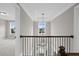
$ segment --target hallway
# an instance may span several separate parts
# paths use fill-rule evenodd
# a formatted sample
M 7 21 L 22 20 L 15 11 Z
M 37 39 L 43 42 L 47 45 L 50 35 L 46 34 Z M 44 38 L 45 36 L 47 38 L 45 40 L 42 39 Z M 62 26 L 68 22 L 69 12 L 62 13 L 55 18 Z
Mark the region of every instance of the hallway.
M 79 17 L 77 16 L 79 16 L 79 12 L 77 8 L 79 8 L 75 6 L 79 5 L 79 4 L 75 3 L 54 3 L 56 4 L 52 3 L 35 3 L 37 4 L 30 3 L 28 4 L 26 3 L 11 4 L 7 3 L 9 4 L 0 4 L 0 10 L 1 8 L 0 14 L 1 18 L 0 16 L 0 55 L 3 56 L 58 56 L 58 54 L 61 55 L 58 51 L 62 49 L 58 49 L 62 46 L 63 46 L 64 53 L 68 53 L 79 52 L 79 47 L 76 45 L 79 45 L 79 39 L 78 41 L 79 35 L 79 29 L 78 31 L 79 27 L 79 20 L 78 22 Z

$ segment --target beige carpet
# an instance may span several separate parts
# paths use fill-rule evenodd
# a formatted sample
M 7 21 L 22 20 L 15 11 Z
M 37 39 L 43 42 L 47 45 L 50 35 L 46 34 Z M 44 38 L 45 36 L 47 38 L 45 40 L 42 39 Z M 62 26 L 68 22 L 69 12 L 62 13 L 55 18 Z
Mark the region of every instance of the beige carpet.
M 15 54 L 15 40 L 14 39 L 10 40 L 12 39 L 0 39 L 0 56 L 14 56 Z

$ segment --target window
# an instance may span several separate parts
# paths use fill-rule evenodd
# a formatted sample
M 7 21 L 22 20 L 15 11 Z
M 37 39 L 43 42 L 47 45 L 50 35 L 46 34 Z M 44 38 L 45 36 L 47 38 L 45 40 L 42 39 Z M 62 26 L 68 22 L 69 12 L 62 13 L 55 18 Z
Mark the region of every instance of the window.
M 15 21 L 13 21 L 9 23 L 10 25 L 10 34 L 11 34 L 15 33 L 16 29 L 15 28 L 16 23 L 15 25 Z
M 46 23 L 43 21 L 42 21 L 38 23 L 38 29 L 39 33 L 45 33 Z

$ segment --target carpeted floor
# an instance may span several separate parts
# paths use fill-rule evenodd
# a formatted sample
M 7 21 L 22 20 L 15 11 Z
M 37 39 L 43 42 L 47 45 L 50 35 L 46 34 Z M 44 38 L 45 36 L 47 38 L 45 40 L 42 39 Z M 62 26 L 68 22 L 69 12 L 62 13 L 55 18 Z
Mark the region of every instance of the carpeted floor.
M 0 39 L 0 56 L 14 56 L 15 54 L 15 40 L 14 39 L 10 40 L 12 39 Z

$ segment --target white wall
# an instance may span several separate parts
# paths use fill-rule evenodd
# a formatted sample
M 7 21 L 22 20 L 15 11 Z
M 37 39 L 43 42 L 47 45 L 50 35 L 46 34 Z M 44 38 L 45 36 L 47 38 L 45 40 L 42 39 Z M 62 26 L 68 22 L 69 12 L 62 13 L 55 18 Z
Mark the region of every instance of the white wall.
M 15 13 L 16 25 L 16 32 L 15 36 L 16 34 L 15 45 L 15 55 L 17 56 L 21 55 L 21 47 L 20 34 L 20 8 L 16 3 L 15 8 Z
M 20 9 L 20 32 L 21 34 L 19 35 L 33 35 L 33 24 L 32 20 L 25 11 L 21 8 Z
M 0 38 L 5 39 L 6 37 L 6 21 L 0 19 Z
M 69 9 L 65 12 L 56 18 L 55 17 L 54 21 L 51 22 L 51 35 L 73 35 L 73 25 L 74 13 L 74 8 L 73 7 Z
M 78 53 L 79 53 L 79 45 L 78 47 L 79 43 L 79 5 L 77 5 L 74 9 L 74 35 L 73 48 L 73 52 Z

